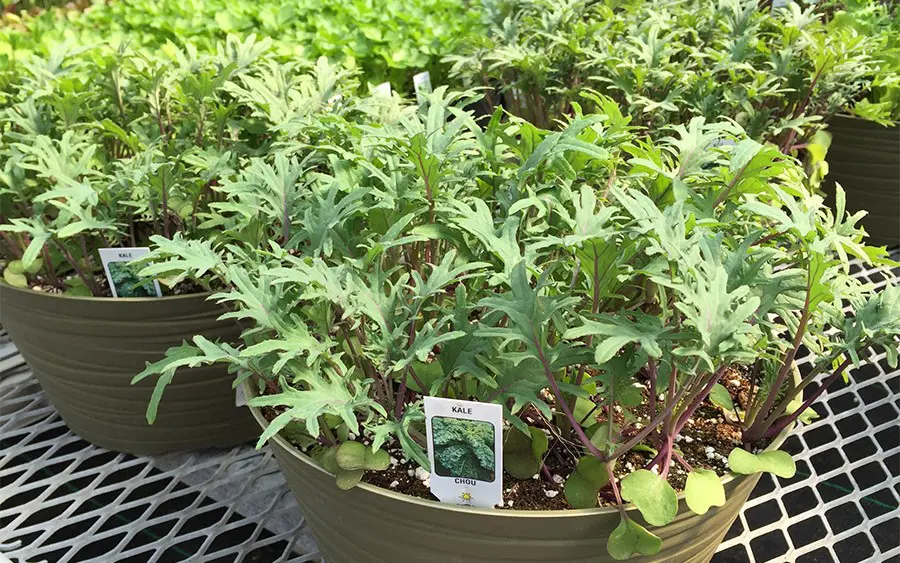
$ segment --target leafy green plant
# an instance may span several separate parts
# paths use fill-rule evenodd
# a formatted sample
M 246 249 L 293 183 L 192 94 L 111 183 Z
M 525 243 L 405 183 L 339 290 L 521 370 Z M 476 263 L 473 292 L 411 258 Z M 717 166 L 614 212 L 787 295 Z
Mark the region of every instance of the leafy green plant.
M 883 350 L 895 366 L 900 320 L 900 288 L 892 286 L 878 292 L 849 275 L 850 257 L 873 265 L 888 264 L 884 250 L 865 246 L 857 215 L 846 216 L 840 190 L 836 210 L 828 209 L 806 183 L 803 166 L 776 146 L 758 143 L 732 122 L 708 123 L 698 116 L 657 141 L 636 139 L 628 118 L 611 99 L 595 96 L 596 113 L 582 114 L 579 107 L 559 130 L 541 129 L 519 119 L 504 121 L 500 110 L 481 126 L 466 109 L 475 98 L 438 89 L 415 111 L 394 111 L 397 121 L 359 127 L 339 149 L 318 147 L 306 155 L 323 154 L 314 170 L 291 158 L 292 146 L 241 167 L 240 176 L 278 176 L 278 214 L 269 198 L 250 199 L 256 184 L 240 181 L 223 191 L 222 220 L 241 226 L 222 238 L 195 242 L 157 237 L 146 273 L 189 278 L 224 289 L 212 298 L 232 308 L 226 315 L 248 326 L 238 347 L 195 337 L 134 378 L 159 377 L 148 414 L 151 421 L 165 387 L 180 367 L 222 363 L 236 372 L 236 384 L 253 383 L 250 405 L 278 407 L 258 444 L 284 430 L 314 458 L 350 442 L 362 442 L 370 456 L 394 446 L 427 469 L 421 397 L 428 395 L 502 404 L 519 476 L 545 468 L 551 449 L 571 467 L 564 490 L 570 505 L 581 509 L 605 502 L 620 508 L 621 524 L 609 537 L 609 552 L 618 559 L 659 551 L 662 542 L 624 509 L 630 502 L 651 526 L 666 526 L 678 512 L 672 467 L 686 470 L 688 507 L 700 513 L 725 502 L 717 467 L 686 461 L 674 444 L 726 375 L 745 377 L 752 392 L 733 413 L 740 436 L 729 457 L 732 472 L 794 474 L 793 462 L 788 454 L 762 451 L 772 438 L 796 422 L 832 382 L 865 361 L 870 348 Z M 810 371 L 795 381 L 791 366 L 802 345 L 818 357 Z M 652 451 L 646 466 L 622 473 L 624 454 Z
M 94 2 L 86 11 L 48 10 L 35 15 L 7 16 L 7 26 L 0 25 L 0 58 L 14 63 L 33 53 L 48 54 L 57 44 L 89 45 L 105 41 L 113 45 L 127 44 L 172 54 L 190 44 L 200 53 L 215 53 L 218 45 L 231 34 L 245 38 L 252 34 L 272 38 L 275 49 L 280 56 L 313 60 L 323 56 L 359 71 L 371 82 L 391 81 L 396 88 L 411 90 L 413 73 L 429 70 L 437 81 L 443 74 L 442 56 L 451 52 L 457 40 L 479 26 L 476 13 L 462 0 L 388 0 L 376 2 L 324 3 L 312 0 L 289 1 L 283 0 L 193 0 L 186 2 L 175 0 L 117 0 L 113 2 Z
M 313 64 L 299 61 L 281 62 L 271 55 L 271 42 L 229 38 L 215 55 L 199 55 L 191 49 L 177 52 L 177 61 L 155 58 L 144 52 L 124 48 L 112 53 L 99 48 L 55 53 L 47 59 L 33 58 L 23 65 L 19 79 L 8 87 L 5 103 L 0 106 L 0 161 L 0 251 L 8 260 L 20 260 L 22 268 L 52 290 L 82 295 L 105 295 L 95 277 L 103 272 L 94 250 L 103 247 L 146 245 L 150 236 L 213 237 L 224 225 L 216 213 L 219 195 L 213 188 L 231 183 L 235 167 L 288 138 L 297 143 L 327 143 L 336 138 L 345 120 L 377 113 L 375 106 L 368 109 L 352 94 L 359 86 L 352 74 L 321 59 Z
M 863 36 L 873 38 L 876 44 L 873 55 L 875 68 L 875 75 L 868 89 L 857 98 L 852 108 L 853 113 L 865 119 L 875 121 L 883 125 L 891 125 L 900 120 L 900 12 L 895 4 L 876 2 L 851 1 L 826 3 L 827 8 L 832 10 L 828 24 L 828 31 L 834 33 L 843 33 L 848 29 Z
M 495 477 L 494 427 L 488 422 L 438 417 L 433 417 L 432 422 L 435 464 L 434 471 L 439 475 L 475 479 L 483 481 L 493 481 Z
M 762 9 L 756 0 L 691 1 L 655 0 L 651 2 L 637 1 L 538 0 L 529 2 L 507 1 L 490 2 L 485 13 L 489 28 L 486 37 L 471 37 L 458 53 L 448 56 L 452 73 L 467 86 L 487 86 L 495 104 L 502 102 L 509 111 L 545 128 L 570 111 L 572 101 L 593 107 L 592 99 L 581 97 L 586 87 L 612 98 L 655 138 L 665 137 L 669 124 L 687 123 L 695 116 L 711 121 L 725 117 L 736 121 L 754 140 L 778 142 L 784 152 L 802 148 L 831 115 L 864 96 L 877 72 L 884 40 L 897 34 L 860 34 L 854 26 L 822 21 L 827 9 L 814 3 L 805 8 L 793 2 L 785 9 Z M 896 75 L 883 73 L 886 82 Z

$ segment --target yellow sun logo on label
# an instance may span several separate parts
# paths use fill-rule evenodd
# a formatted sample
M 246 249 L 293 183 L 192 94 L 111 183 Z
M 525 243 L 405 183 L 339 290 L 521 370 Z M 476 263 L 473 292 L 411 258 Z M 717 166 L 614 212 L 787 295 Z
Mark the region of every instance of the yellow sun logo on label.
M 473 495 L 470 492 L 466 491 L 468 492 L 464 492 L 460 495 L 460 499 L 465 503 L 471 503 L 473 499 Z

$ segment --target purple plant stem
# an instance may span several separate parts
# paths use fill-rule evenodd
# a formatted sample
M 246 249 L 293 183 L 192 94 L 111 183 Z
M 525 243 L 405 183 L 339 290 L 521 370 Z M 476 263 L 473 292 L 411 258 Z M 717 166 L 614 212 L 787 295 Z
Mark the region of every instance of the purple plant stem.
M 93 296 L 97 297 L 101 297 L 101 292 L 98 286 L 94 281 L 92 273 L 86 273 L 81 269 L 73 256 L 58 239 L 52 238 L 53 242 L 55 242 L 65 258 L 76 273 L 82 280 L 87 288 L 92 292 Z
M 663 412 L 661 413 L 640 432 L 623 445 L 616 449 L 609 457 L 610 460 L 614 459 L 625 453 L 640 442 L 668 416 L 671 414 L 676 404 L 680 401 L 687 391 L 687 386 L 681 390 Z
M 541 466 L 541 471 L 544 476 L 547 480 L 548 482 L 553 483 L 554 483 L 553 478 L 546 464 L 542 463 Z
M 623 518 L 627 518 L 617 484 L 615 476 L 612 469 L 613 463 L 607 463 L 606 468 L 610 486 L 614 494 L 617 508 Z
M 721 378 L 724 374 L 726 366 L 722 364 L 698 395 L 696 395 L 691 403 L 681 416 L 676 424 L 674 432 L 672 432 L 672 436 L 679 434 L 689 419 L 699 407 L 704 399 L 708 396 L 713 387 Z
M 675 451 L 673 449 L 672 453 L 673 457 L 688 471 L 692 471 L 692 468 L 684 458 Z
M 825 64 L 828 62 L 827 59 L 817 71 L 808 89 L 805 97 L 801 104 L 797 106 L 792 114 L 792 119 L 796 119 L 806 108 L 808 105 L 815 87 L 820 79 L 821 75 L 825 68 Z M 783 142 L 779 147 L 782 153 L 786 154 L 793 141 L 796 136 L 796 129 L 791 129 Z
M 673 449 L 674 435 L 669 435 L 666 437 L 665 448 L 666 454 L 664 459 L 660 473 L 661 478 L 665 480 L 667 477 L 671 463 L 673 453 Z
M 407 389 L 407 371 L 404 370 L 400 385 L 398 389 L 395 401 L 395 419 L 399 420 L 403 413 L 403 408 L 405 401 L 405 397 Z
M 0 236 L 5 240 L 10 252 L 12 252 L 14 257 L 18 259 L 22 258 L 23 253 L 19 246 L 7 232 L 0 231 Z
M 656 416 L 657 407 L 656 386 L 658 373 L 656 364 L 651 357 L 648 363 L 649 395 L 650 419 Z
M 838 366 L 814 392 L 810 396 L 799 408 L 790 415 L 785 416 L 774 422 L 763 434 L 763 438 L 768 438 L 776 435 L 799 418 L 805 410 L 809 408 L 824 392 L 846 369 L 852 361 L 848 358 Z
M 599 449 L 592 443 L 578 423 L 561 390 L 549 365 L 540 342 L 534 339 L 533 343 L 538 351 L 539 359 L 541 362 L 548 380 L 557 402 L 572 425 L 575 432 L 579 439 L 591 454 L 604 461 L 607 459 L 607 455 Z

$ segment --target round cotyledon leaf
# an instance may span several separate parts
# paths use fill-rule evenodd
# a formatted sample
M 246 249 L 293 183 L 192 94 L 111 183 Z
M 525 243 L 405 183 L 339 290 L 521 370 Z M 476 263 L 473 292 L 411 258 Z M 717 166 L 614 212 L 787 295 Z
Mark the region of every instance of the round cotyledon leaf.
M 656 554 L 661 550 L 662 540 L 628 517 L 622 517 L 620 523 L 608 538 L 607 545 L 607 552 L 616 560 L 626 560 L 631 558 L 634 554 L 638 554 L 647 556 Z
M 337 487 L 343 490 L 349 490 L 358 484 L 361 480 L 364 474 L 364 470 L 360 469 L 355 470 L 340 470 L 335 475 Z
M 384 450 L 380 450 L 373 452 L 366 446 L 358 442 L 353 441 L 349 441 L 341 444 L 337 449 L 336 460 L 341 469 L 349 471 L 360 470 L 383 470 L 387 468 L 390 462 L 390 457 Z
M 4 270 L 3 275 L 4 280 L 10 285 L 14 287 L 24 288 L 28 287 L 28 282 L 26 276 L 20 273 L 16 273 L 9 268 Z
M 621 495 L 623 499 L 634 504 L 648 523 L 654 526 L 663 526 L 671 522 L 677 514 L 678 507 L 677 496 L 674 490 L 666 481 L 656 474 L 644 469 L 640 469 L 624 477 L 621 482 Z
M 572 473 L 565 483 L 564 488 L 564 493 L 567 501 L 573 508 L 578 509 L 593 508 L 597 506 L 598 502 L 598 489 L 595 487 L 583 477 L 577 473 Z
M 573 508 L 592 508 L 597 506 L 599 490 L 609 482 L 609 473 L 605 463 L 592 456 L 585 456 L 580 459 L 575 470 L 566 481 L 564 488 L 566 499 Z
M 515 478 L 520 480 L 529 479 L 540 470 L 540 458 L 536 458 L 532 449 L 532 441 L 530 435 L 526 435 L 518 430 L 514 428 L 508 431 L 504 444 L 503 456 L 504 462 L 504 469 Z
M 720 478 L 714 471 L 703 469 L 694 469 L 689 472 L 684 490 L 686 503 L 690 510 L 700 515 L 705 514 L 711 506 L 723 506 L 725 502 L 725 490 Z
M 730 452 L 728 460 L 729 467 L 734 473 L 743 474 L 750 474 L 758 472 L 768 472 L 787 479 L 792 478 L 796 472 L 796 465 L 793 459 L 788 453 L 778 450 L 762 452 L 758 454 L 753 454 L 741 448 L 736 448 Z

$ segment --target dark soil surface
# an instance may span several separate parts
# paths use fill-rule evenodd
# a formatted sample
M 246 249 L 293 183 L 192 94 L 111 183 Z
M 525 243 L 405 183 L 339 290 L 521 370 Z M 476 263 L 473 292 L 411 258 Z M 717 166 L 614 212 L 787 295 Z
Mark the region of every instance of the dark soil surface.
M 726 412 L 706 400 L 688 421 L 674 445 L 674 449 L 689 467 L 713 470 L 720 475 L 728 474 L 727 457 L 731 450 L 740 444 L 740 429 L 733 412 Z M 545 457 L 545 468 L 531 479 L 518 480 L 504 473 L 504 504 L 498 508 L 520 510 L 562 510 L 570 508 L 564 494 L 564 483 L 574 469 L 573 457 L 564 450 L 569 446 L 551 440 L 551 448 Z M 362 479 L 365 483 L 422 499 L 437 500 L 430 492 L 428 479 L 429 475 L 413 461 L 406 459 L 400 447 L 393 446 L 387 448 L 392 458 L 390 467 L 383 471 L 368 471 Z M 613 408 L 613 420 L 626 438 L 636 435 L 648 421 L 647 389 L 643 389 L 645 402 L 627 414 L 618 407 Z M 743 409 L 749 401 L 750 386 L 748 379 L 740 370 L 728 370 L 720 382 L 729 392 L 736 406 Z M 619 479 L 634 471 L 646 467 L 655 457 L 656 451 L 649 447 L 628 452 L 618 459 L 614 472 Z M 677 491 L 683 490 L 688 470 L 679 462 L 673 459 L 667 479 Z M 608 488 L 600 494 L 600 505 L 615 504 Z M 284 410 L 266 407 L 262 413 L 270 420 Z M 599 412 L 596 416 L 597 423 L 606 423 L 605 413 Z M 642 443 L 649 444 L 653 443 L 649 438 Z

